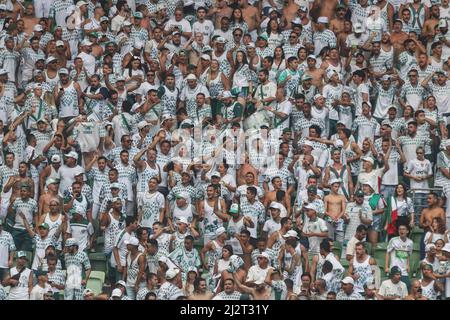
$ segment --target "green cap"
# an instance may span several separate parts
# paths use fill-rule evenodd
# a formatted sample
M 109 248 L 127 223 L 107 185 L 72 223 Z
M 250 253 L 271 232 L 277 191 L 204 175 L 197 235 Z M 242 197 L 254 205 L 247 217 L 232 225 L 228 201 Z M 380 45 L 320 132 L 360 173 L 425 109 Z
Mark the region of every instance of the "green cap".
M 307 192 L 316 194 L 317 192 L 317 186 L 313 185 L 311 185 L 307 187 Z
M 364 192 L 360 189 L 356 191 L 355 194 L 356 197 L 364 197 Z
M 347 9 L 347 7 L 346 6 L 342 4 L 338 4 L 336 7 L 336 10 L 340 9 L 344 8 L 342 9 Z
M 21 183 L 20 186 L 20 188 L 26 188 L 31 190 L 31 188 L 29 184 L 27 183 Z
M 258 38 L 265 39 L 263 40 L 268 41 L 268 36 L 266 32 L 263 33 L 258 36 Z
M 100 37 L 98 36 L 100 35 L 96 32 L 92 32 L 88 35 L 96 38 Z
M 46 223 L 41 223 L 43 224 L 39 225 L 39 228 L 43 228 L 47 230 L 49 230 L 49 225 Z
M 282 134 L 287 133 L 292 133 L 292 130 L 289 128 L 284 128 L 282 132 L 284 133 Z

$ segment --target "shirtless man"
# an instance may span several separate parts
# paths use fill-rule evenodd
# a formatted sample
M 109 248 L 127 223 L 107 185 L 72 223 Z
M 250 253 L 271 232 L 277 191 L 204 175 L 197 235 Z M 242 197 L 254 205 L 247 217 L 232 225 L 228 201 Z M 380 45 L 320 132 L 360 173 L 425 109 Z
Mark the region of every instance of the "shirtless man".
M 210 18 L 214 16 L 214 18 L 213 22 L 216 29 L 220 29 L 221 25 L 221 19 L 224 17 L 230 17 L 232 14 L 233 9 L 228 6 L 226 0 L 219 0 L 221 1 L 217 1 L 215 6 L 210 8 L 206 16 L 208 18 Z
M 290 217 L 291 211 L 291 204 L 289 194 L 281 189 L 282 187 L 282 181 L 280 177 L 274 177 L 272 180 L 272 185 L 274 189 L 273 191 L 270 191 L 266 193 L 265 198 L 264 205 L 266 208 L 273 202 L 278 202 L 280 203 L 286 208 L 287 212 L 287 216 Z M 283 192 L 284 194 L 280 200 L 280 192 Z
M 438 5 L 436 4 L 435 4 L 430 7 L 430 18 L 426 19 L 422 28 L 422 35 L 426 37 L 427 38 L 427 42 L 431 45 L 435 36 L 436 30 L 436 26 L 438 25 L 440 14 L 440 10 Z
M 247 271 L 252 265 L 252 261 L 251 256 L 252 251 L 255 249 L 253 245 L 249 243 L 250 237 L 250 233 L 248 230 L 244 229 L 245 230 L 241 230 L 238 240 L 239 240 L 243 253 L 243 254 L 238 255 L 243 259 L 244 263 L 244 267 Z
M 59 185 L 59 181 L 54 179 L 48 179 L 46 184 L 47 188 L 48 191 L 40 196 L 39 201 L 39 208 L 38 213 L 40 218 L 43 214 L 44 215 L 50 211 L 50 202 L 55 198 L 59 198 L 62 203 L 62 199 L 59 197 L 58 193 Z
M 398 19 L 394 21 L 393 25 L 393 29 L 391 33 L 391 42 L 394 48 L 394 56 L 398 56 L 401 52 L 405 50 L 404 45 L 404 41 L 409 38 L 409 37 L 408 33 L 404 32 L 402 29 L 403 24 L 402 21 Z
M 256 30 L 259 25 L 260 25 L 261 17 L 257 7 L 248 5 L 248 0 L 238 0 L 238 2 L 242 11 L 243 17 L 245 22 L 247 23 L 249 32 L 252 36 L 252 40 L 256 41 L 257 35 Z
M 195 280 L 194 285 L 194 293 L 188 297 L 188 300 L 211 300 L 214 294 L 207 290 L 207 284 L 205 279 L 199 277 Z
M 439 202 L 437 194 L 433 192 L 428 194 L 427 200 L 428 204 L 428 208 L 423 209 L 419 220 L 419 224 L 420 228 L 424 229 L 424 235 L 427 231 L 431 231 L 430 229 L 433 219 L 438 217 L 442 219 L 442 221 L 446 221 L 445 213 L 443 208 L 439 207 Z
M 344 5 L 340 4 L 338 4 L 336 8 L 336 17 L 332 19 L 331 18 L 329 29 L 335 33 L 336 37 L 339 37 L 339 35 L 344 29 L 345 16 L 347 11 L 347 9 Z
M 345 212 L 346 208 L 346 199 L 344 195 L 338 194 L 340 188 L 342 183 L 340 179 L 334 179 L 330 181 L 331 193 L 324 198 L 324 203 L 325 217 L 324 219 L 326 222 L 328 230 L 328 237 L 332 239 L 342 243 L 344 237 L 343 222 L 342 217 Z
M 291 29 L 291 21 L 295 19 L 297 16 L 297 10 L 299 9 L 299 5 L 292 0 L 287 0 L 287 2 L 284 6 L 283 11 L 283 18 L 284 18 L 286 22 L 285 29 L 287 30 Z
M 27 184 L 31 187 L 30 191 L 33 196 L 34 194 L 34 182 L 28 175 L 28 164 L 25 162 L 20 162 L 18 170 L 19 174 L 15 176 L 10 177 L 8 181 L 4 187 L 3 192 L 5 193 L 9 192 L 12 187 L 12 195 L 11 193 L 10 203 L 13 203 L 16 198 L 20 197 L 20 192 L 22 184 Z
M 337 5 L 339 4 L 339 0 L 321 0 L 319 1 L 315 1 L 311 10 L 311 17 L 318 17 L 323 16 L 327 17 L 329 21 L 334 17 L 335 10 Z M 321 12 L 320 13 L 320 14 L 316 16 L 317 11 Z
M 310 75 L 312 78 L 312 85 L 319 89 L 323 87 L 324 82 L 325 70 L 316 67 L 316 63 L 317 61 L 315 56 L 310 54 L 307 58 L 307 63 L 308 69 L 307 67 L 306 73 Z
M 252 296 L 252 300 L 269 300 L 270 296 L 271 290 L 265 283 L 257 283 L 255 287 L 249 287 L 241 283 L 235 274 L 234 272 L 233 274 L 232 274 L 235 281 L 237 287 L 242 293 L 246 293 Z

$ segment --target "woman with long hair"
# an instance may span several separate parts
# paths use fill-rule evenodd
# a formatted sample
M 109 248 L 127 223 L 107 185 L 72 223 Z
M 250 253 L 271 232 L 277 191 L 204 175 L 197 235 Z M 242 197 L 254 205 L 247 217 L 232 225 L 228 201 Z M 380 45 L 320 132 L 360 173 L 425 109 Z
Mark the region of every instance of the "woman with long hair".
M 425 234 L 424 241 L 425 245 L 427 244 L 434 243 L 438 240 L 442 240 L 446 241 L 445 237 L 446 229 L 445 222 L 440 217 L 436 217 L 432 219 L 432 222 L 430 228 L 431 231 L 429 231 Z
M 282 72 L 282 71 L 286 69 L 286 63 L 284 50 L 282 46 L 277 46 L 274 50 L 274 57 L 272 66 L 272 70 L 278 74 Z
M 181 175 L 183 167 L 182 166 L 180 162 L 176 161 L 171 161 L 164 167 L 164 171 L 168 172 L 168 184 L 170 189 L 181 183 Z
M 247 34 L 249 32 L 248 25 L 244 20 L 242 10 L 239 8 L 235 8 L 232 13 L 231 17 L 230 18 L 230 29 L 233 30 L 238 27 L 242 29 L 243 33 L 243 34 Z
M 388 199 L 388 204 L 392 210 L 388 210 L 387 214 L 391 215 L 390 219 L 387 219 L 385 226 L 385 230 L 387 230 L 389 236 L 394 236 L 398 234 L 398 226 L 403 225 L 409 225 L 411 228 L 414 227 L 414 205 L 412 199 L 409 197 L 407 197 L 407 190 L 405 184 L 398 184 L 395 189 L 394 193 L 395 194 Z
M 139 80 L 143 81 L 145 73 L 144 74 L 143 68 L 141 62 L 141 58 L 137 56 L 133 56 L 124 71 L 123 76 L 125 79 L 125 83 L 132 86 L 137 83 L 138 83 Z
M 201 75 L 200 80 L 208 89 L 210 93 L 211 101 L 212 118 L 215 119 L 217 114 L 221 113 L 220 106 L 220 102 L 218 98 L 222 93 L 224 91 L 230 90 L 230 84 L 228 79 L 220 69 L 220 65 L 218 60 L 212 58 L 211 62 L 210 67 Z
M 245 107 L 246 98 L 248 97 L 252 90 L 252 84 L 251 80 L 252 76 L 250 70 L 246 54 L 243 50 L 238 50 L 235 58 L 232 64 L 231 78 L 233 79 L 231 89 L 232 87 L 232 93 L 238 97 L 237 99 L 240 104 Z
M 271 19 L 268 24 L 267 27 L 266 31 L 268 36 L 268 45 L 269 47 L 274 49 L 279 46 L 281 46 L 284 40 L 284 38 L 281 31 L 281 27 L 277 19 Z

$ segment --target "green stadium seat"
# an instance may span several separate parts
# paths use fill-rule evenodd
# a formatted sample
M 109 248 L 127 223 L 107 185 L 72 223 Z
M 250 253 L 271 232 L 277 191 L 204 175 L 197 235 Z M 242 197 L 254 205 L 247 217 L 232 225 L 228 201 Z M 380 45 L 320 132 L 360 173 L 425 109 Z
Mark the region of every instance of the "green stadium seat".
M 340 259 L 340 262 L 343 267 L 347 270 L 348 270 L 349 266 L 349 261 L 348 261 L 345 259 Z
M 86 287 L 87 288 L 91 289 L 97 295 L 102 293 L 103 291 L 103 286 L 105 279 L 105 272 L 99 271 L 91 271 L 91 273 L 88 281 Z
M 339 260 L 341 257 L 342 252 L 342 248 L 340 247 L 333 246 L 332 251 L 334 255 L 338 257 Z
M 103 252 L 104 248 L 104 237 L 98 237 L 96 240 L 95 244 L 95 248 L 96 252 Z
M 101 280 L 103 283 L 105 280 L 105 272 L 99 271 L 91 271 L 90 275 L 90 279 L 92 278 Z
M 104 272 L 108 271 L 107 270 L 107 260 L 105 255 L 106 254 L 97 252 L 95 253 L 90 253 L 88 256 L 91 263 L 91 266 L 92 270 Z
M 380 266 L 383 270 L 384 273 L 386 254 L 386 248 L 377 248 L 379 247 L 375 248 L 374 256 L 373 256 L 376 261 L 378 266 Z
M 368 254 L 372 256 L 373 255 L 372 248 L 373 250 L 371 243 L 369 242 L 364 242 L 364 246 L 368 253 Z
M 94 278 L 90 278 L 87 283 L 86 288 L 88 288 L 90 289 L 97 295 L 101 294 L 103 291 L 103 282 L 99 279 Z

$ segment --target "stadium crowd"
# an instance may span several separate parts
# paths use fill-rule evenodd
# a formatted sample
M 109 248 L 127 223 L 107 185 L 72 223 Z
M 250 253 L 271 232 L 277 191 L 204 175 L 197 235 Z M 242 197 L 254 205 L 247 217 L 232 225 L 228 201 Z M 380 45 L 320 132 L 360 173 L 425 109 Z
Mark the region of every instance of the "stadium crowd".
M 0 300 L 450 300 L 450 11 L 449 0 L 160 0 L 0 0 Z

